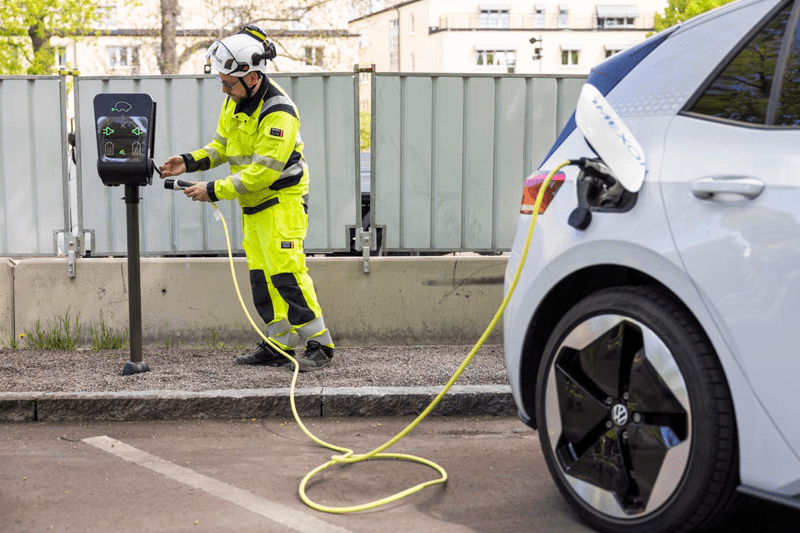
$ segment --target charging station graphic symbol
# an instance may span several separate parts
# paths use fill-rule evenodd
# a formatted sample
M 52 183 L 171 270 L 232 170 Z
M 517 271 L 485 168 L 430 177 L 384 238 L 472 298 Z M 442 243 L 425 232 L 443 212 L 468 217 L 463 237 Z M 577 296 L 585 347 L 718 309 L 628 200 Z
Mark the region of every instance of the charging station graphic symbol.
M 112 135 L 115 131 L 115 130 L 109 127 L 105 127 L 103 130 L 103 134 L 107 136 L 108 136 Z

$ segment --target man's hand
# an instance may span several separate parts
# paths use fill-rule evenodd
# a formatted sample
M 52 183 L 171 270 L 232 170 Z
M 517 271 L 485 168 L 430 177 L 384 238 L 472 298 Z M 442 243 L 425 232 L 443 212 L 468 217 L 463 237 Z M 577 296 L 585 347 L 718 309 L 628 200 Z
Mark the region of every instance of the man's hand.
M 161 178 L 163 179 L 168 177 L 181 175 L 187 170 L 183 159 L 180 155 L 170 157 L 159 169 L 161 172 Z
M 194 201 L 201 201 L 206 202 L 210 201 L 207 190 L 207 182 L 191 182 L 195 185 L 184 190 L 184 194 L 189 197 Z

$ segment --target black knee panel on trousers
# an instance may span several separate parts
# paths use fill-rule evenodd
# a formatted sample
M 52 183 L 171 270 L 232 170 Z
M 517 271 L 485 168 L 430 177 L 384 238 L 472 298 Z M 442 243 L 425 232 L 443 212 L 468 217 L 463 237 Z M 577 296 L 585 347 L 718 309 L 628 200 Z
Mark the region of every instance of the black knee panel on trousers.
M 294 274 L 290 273 L 282 273 L 271 276 L 272 283 L 278 292 L 288 305 L 288 320 L 291 325 L 300 325 L 308 323 L 316 318 L 315 314 L 310 308 Z
M 263 270 L 250 270 L 250 281 L 254 305 L 262 319 L 267 324 L 271 323 L 275 318 L 274 311 L 267 284 L 265 274 Z

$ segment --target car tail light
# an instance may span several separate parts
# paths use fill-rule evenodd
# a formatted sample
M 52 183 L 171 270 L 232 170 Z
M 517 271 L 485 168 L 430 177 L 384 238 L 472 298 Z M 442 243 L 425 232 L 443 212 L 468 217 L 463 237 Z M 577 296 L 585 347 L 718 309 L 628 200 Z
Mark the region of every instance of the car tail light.
M 532 214 L 541 186 L 549 172 L 535 173 L 526 179 L 524 189 L 520 214 Z M 553 199 L 556 193 L 563 184 L 565 179 L 565 174 L 562 172 L 557 172 L 550 181 L 544 194 L 539 211 L 539 215 L 543 214 Z

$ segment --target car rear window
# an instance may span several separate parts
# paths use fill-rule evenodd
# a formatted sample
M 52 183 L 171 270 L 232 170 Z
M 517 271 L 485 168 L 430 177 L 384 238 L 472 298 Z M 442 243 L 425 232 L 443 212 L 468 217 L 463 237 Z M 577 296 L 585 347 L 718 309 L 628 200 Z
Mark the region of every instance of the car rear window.
M 793 3 L 789 3 L 762 28 L 731 61 L 706 89 L 689 111 L 701 115 L 750 124 L 775 124 L 796 123 L 797 94 L 798 88 L 798 59 L 797 34 L 793 38 L 789 66 L 783 76 L 776 77 L 776 68 L 783 70 L 779 61 L 784 35 L 790 26 Z M 781 97 L 780 114 L 770 109 L 770 97 L 775 81 L 783 83 L 784 93 Z
M 601 94 L 605 96 L 635 67 L 667 38 L 671 34 L 680 26 L 673 26 L 637 45 L 615 55 L 593 68 L 587 78 L 587 83 L 596 87 Z M 576 127 L 574 111 L 568 122 L 563 129 L 553 146 L 545 157 L 543 162 L 547 160 L 572 132 Z

